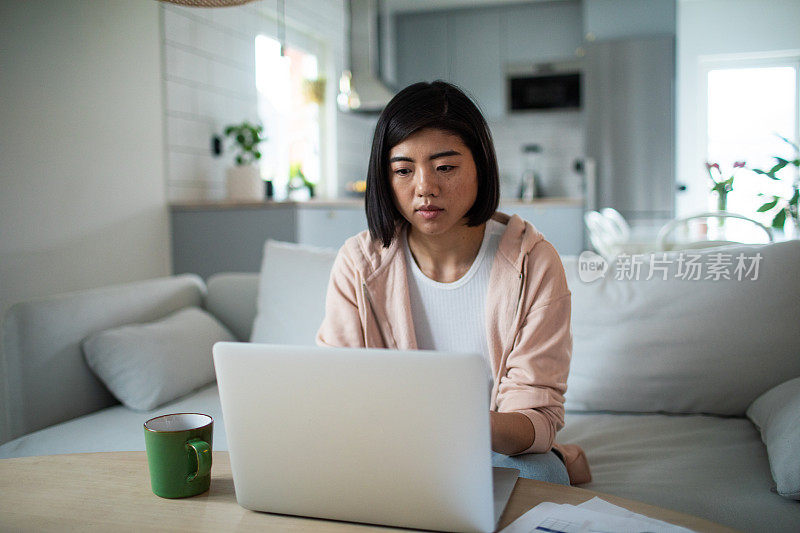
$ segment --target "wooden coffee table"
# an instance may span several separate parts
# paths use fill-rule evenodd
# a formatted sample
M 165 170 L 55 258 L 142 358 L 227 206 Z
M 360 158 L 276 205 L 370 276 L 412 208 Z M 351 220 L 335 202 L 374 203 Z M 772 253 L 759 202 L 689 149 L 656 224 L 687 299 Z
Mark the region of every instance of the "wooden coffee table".
M 393 528 L 255 512 L 243 509 L 236 502 L 228 452 L 214 452 L 211 489 L 206 493 L 191 498 L 170 500 L 157 497 L 151 492 L 145 452 L 110 452 L 82 454 L 42 456 L 0 460 L 0 531 L 85 530 L 185 530 L 204 531 L 253 530 L 257 529 L 303 531 L 401 531 Z M 577 504 L 596 496 L 635 512 L 701 532 L 730 532 L 735 530 L 699 518 L 654 506 L 588 490 L 519 478 L 499 526 L 504 527 L 533 507 L 544 501 Z

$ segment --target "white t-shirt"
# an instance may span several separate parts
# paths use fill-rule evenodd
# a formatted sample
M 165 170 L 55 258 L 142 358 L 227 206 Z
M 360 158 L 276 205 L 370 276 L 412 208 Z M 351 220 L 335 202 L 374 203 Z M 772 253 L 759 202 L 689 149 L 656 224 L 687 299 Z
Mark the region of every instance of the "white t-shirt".
M 407 238 L 407 230 L 403 232 L 402 243 L 408 266 L 408 280 L 411 309 L 418 347 L 427 350 L 482 353 L 487 364 L 487 373 L 493 382 L 485 323 L 485 303 L 491 269 L 501 238 L 507 226 L 490 219 L 486 225 L 483 240 L 477 256 L 467 273 L 459 279 L 450 283 L 438 282 L 429 278 L 420 270 L 409 249 Z

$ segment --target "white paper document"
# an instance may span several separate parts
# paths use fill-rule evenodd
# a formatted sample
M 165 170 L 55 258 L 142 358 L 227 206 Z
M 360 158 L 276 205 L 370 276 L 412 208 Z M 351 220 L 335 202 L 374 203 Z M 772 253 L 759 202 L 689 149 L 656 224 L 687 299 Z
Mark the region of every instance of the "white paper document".
M 527 512 L 504 529 L 500 533 L 672 533 L 692 533 L 691 530 L 647 517 L 612 504 L 598 497 L 593 498 L 576 506 L 568 504 L 558 504 L 550 502 L 543 502 Z

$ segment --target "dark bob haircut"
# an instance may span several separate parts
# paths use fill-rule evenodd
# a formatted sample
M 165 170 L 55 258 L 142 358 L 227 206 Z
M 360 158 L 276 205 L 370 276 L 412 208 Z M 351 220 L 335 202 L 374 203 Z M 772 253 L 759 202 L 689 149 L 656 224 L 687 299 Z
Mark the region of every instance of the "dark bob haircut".
M 370 234 L 373 239 L 381 241 L 384 247 L 388 247 L 395 237 L 398 223 L 404 220 L 395 203 L 389 175 L 390 169 L 389 156 L 390 150 L 416 132 L 426 128 L 436 129 L 457 135 L 470 150 L 476 166 L 478 186 L 476 201 L 466 214 L 468 226 L 477 226 L 488 221 L 497 209 L 499 201 L 499 176 L 495 152 L 488 126 L 477 106 L 457 86 L 438 80 L 431 83 L 421 82 L 410 85 L 398 93 L 387 105 L 380 116 L 375 129 L 368 169 L 365 209 Z

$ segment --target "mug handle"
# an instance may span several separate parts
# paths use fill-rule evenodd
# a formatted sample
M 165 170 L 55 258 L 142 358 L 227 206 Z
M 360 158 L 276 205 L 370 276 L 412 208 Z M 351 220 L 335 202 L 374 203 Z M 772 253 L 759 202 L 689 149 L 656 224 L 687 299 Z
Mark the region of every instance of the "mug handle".
M 186 446 L 194 451 L 197 459 L 197 471 L 187 476 L 187 482 L 193 481 L 198 477 L 206 476 L 210 473 L 212 462 L 211 450 L 208 443 L 198 438 L 187 441 Z

